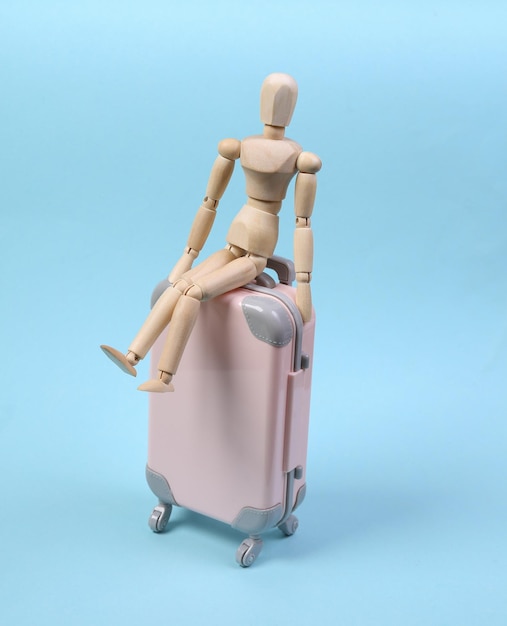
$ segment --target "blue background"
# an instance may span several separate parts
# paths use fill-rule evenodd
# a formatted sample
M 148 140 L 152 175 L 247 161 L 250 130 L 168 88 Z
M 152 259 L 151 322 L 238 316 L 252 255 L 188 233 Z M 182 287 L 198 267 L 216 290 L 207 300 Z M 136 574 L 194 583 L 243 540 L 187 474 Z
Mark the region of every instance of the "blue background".
M 0 433 L 0 622 L 15 625 L 193 623 L 223 624 L 503 625 L 507 622 L 506 567 L 507 163 L 507 9 L 504 1 L 352 2 L 160 2 L 154 1 L 0 2 L 0 191 L 2 266 Z M 313 283 L 318 322 L 308 466 L 308 497 L 299 513 L 300 529 L 290 540 L 271 532 L 258 562 L 248 571 L 235 565 L 234 554 L 241 537 L 223 525 L 177 510 L 167 535 L 153 535 L 145 523 L 155 501 L 144 481 L 147 432 L 147 399 L 99 353 L 100 342 L 125 349 L 146 312 L 152 287 L 166 275 L 182 251 L 220 139 L 259 133 L 258 94 L 263 77 L 274 70 L 288 72 L 298 80 L 301 96 L 288 134 L 324 160 L 313 223 L 317 248 Z M 206 252 L 222 247 L 228 222 L 245 197 L 239 168 L 223 201 Z M 290 193 L 283 216 L 279 253 L 291 256 L 293 220 Z

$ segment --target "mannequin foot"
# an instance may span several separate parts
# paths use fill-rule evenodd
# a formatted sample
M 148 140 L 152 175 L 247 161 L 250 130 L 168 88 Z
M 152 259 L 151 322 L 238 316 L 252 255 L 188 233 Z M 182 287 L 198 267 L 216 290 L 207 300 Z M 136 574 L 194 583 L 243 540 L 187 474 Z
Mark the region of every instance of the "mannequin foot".
M 161 371 L 159 379 L 154 379 L 147 381 L 139 386 L 138 390 L 150 392 L 155 392 L 159 393 L 172 392 L 174 391 L 174 387 L 171 382 L 172 378 L 172 374 L 165 372 Z
M 123 371 L 135 377 L 137 373 L 134 367 L 141 359 L 134 353 L 129 351 L 126 355 L 111 347 L 106 345 L 101 345 L 100 347 L 107 356 Z

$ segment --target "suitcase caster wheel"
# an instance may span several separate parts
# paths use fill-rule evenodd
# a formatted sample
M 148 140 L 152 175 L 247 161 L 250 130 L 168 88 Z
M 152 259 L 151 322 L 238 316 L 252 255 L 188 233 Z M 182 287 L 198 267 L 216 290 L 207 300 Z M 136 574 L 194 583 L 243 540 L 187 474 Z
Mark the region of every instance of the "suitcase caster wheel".
M 277 527 L 287 536 L 290 536 L 294 534 L 298 527 L 299 523 L 297 517 L 293 515 L 290 515 L 285 522 L 284 522 Z
M 256 559 L 262 549 L 263 543 L 261 539 L 248 538 L 240 545 L 236 553 L 236 562 L 243 568 L 250 567 Z
M 154 508 L 150 517 L 148 521 L 150 527 L 153 532 L 158 533 L 162 532 L 166 527 L 170 517 L 172 510 L 172 506 L 168 504 L 169 505 L 159 505 Z

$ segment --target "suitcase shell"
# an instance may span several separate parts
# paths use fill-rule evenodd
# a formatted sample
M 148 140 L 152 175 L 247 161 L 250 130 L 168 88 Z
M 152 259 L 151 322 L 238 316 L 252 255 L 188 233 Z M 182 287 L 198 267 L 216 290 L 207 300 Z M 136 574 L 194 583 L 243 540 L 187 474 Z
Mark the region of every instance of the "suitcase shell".
M 150 519 L 150 525 L 157 533 L 166 525 L 172 505 L 181 506 L 221 521 L 249 535 L 259 553 L 259 534 L 277 525 L 287 536 L 295 531 L 298 522 L 291 512 L 303 501 L 305 493 L 305 475 L 315 317 L 303 325 L 295 300 L 295 289 L 285 283 L 269 287 L 251 284 L 203 303 L 174 381 L 175 393 L 150 394 L 147 475 L 148 484 L 160 501 Z M 153 376 L 158 376 L 157 365 L 165 338 L 164 332 L 152 348 L 151 367 Z M 291 267 L 286 260 L 274 259 L 269 264 L 276 266 L 285 282 L 290 282 Z M 245 560 L 237 557 L 241 565 L 250 565 Z

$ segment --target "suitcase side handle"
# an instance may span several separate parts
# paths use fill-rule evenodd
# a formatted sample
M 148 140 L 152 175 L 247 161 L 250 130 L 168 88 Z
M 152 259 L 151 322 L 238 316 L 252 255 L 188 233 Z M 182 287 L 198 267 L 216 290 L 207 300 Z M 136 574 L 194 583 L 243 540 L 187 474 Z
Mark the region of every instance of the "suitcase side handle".
M 280 284 L 291 285 L 295 279 L 295 268 L 292 260 L 278 256 L 271 256 L 267 262 L 267 268 L 274 270 L 278 277 Z

